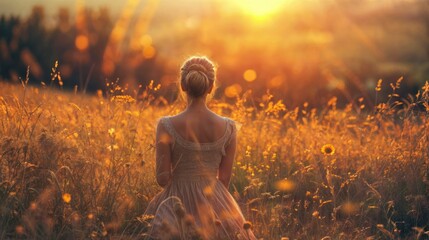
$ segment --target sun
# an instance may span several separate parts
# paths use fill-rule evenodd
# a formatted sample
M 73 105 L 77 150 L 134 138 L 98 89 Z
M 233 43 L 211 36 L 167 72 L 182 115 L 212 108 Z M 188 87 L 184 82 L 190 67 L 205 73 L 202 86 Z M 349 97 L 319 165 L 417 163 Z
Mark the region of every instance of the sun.
M 282 7 L 287 3 L 291 1 L 292 0 L 238 0 L 234 3 L 245 13 L 250 14 L 256 17 L 264 17 L 276 12 L 276 11 L 281 10 Z

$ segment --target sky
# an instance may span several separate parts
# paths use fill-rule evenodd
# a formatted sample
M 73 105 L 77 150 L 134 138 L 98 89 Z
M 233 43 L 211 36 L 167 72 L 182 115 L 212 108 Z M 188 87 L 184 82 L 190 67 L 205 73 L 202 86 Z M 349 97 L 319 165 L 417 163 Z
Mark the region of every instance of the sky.
M 30 14 L 31 10 L 34 5 L 41 5 L 45 7 L 45 12 L 48 17 L 54 17 L 60 7 L 67 7 L 74 11 L 79 2 L 85 6 L 93 9 L 97 9 L 100 7 L 108 7 L 113 14 L 117 13 L 124 7 L 126 3 L 133 0 L 121 0 L 117 1 L 111 0 L 0 0 L 0 15 L 4 15 L 8 16 L 13 15 L 26 16 Z M 255 7 L 259 7 L 275 2 L 281 2 L 288 5 L 289 7 L 293 5 L 302 5 L 306 7 L 317 5 L 324 5 L 339 1 L 344 1 L 353 2 L 353 0 L 159 0 L 157 12 L 172 13 L 193 13 L 197 12 L 201 9 L 205 9 L 210 8 L 210 5 L 214 3 L 226 6 L 231 6 L 238 5 L 242 5 L 254 2 L 259 2 Z M 420 1 L 427 1 L 425 0 L 365 0 L 365 2 L 372 3 L 371 5 L 387 5 L 399 2 Z M 142 10 L 144 4 L 151 0 L 135 0 L 140 2 L 139 6 Z M 363 0 L 354 0 L 358 3 L 362 2 Z
M 106 6 L 110 8 L 113 13 L 122 9 L 127 1 L 127 0 L 116 1 L 108 0 L 38 0 L 0 0 L 0 15 L 13 15 L 26 16 L 30 13 L 33 6 L 36 5 L 41 5 L 45 7 L 46 14 L 50 16 L 54 15 L 60 7 L 68 7 L 72 9 L 75 9 L 79 1 L 87 7 L 97 9 L 97 8 Z M 184 5 L 188 10 L 207 6 L 211 0 L 182 0 L 178 1 L 174 0 L 159 0 L 159 9 L 168 11 L 173 10 L 184 9 Z M 140 7 L 143 7 L 147 0 L 141 0 Z

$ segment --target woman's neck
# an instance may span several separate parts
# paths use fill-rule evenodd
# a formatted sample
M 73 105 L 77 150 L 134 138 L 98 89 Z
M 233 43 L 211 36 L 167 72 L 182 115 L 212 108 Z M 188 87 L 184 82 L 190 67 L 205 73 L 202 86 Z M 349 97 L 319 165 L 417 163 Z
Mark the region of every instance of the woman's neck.
M 206 97 L 199 97 L 201 98 L 190 99 L 188 98 L 187 108 L 185 109 L 188 111 L 195 111 L 208 110 L 206 103 Z

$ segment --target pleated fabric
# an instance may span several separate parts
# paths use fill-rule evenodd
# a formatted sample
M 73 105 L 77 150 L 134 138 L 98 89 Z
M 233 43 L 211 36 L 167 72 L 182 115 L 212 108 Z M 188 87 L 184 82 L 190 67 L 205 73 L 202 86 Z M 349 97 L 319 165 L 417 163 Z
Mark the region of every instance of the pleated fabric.
M 174 143 L 172 147 L 172 182 L 150 202 L 144 215 L 153 215 L 149 235 L 155 239 L 208 239 L 212 240 L 225 239 L 256 239 L 251 230 L 243 227 L 245 220 L 237 203 L 228 190 L 217 178 L 217 174 L 220 162 L 231 139 L 236 133 L 235 123 L 226 117 L 227 127 L 222 137 L 214 142 L 208 143 L 197 143 L 189 141 L 181 137 L 174 128 L 169 117 L 160 118 L 160 122 L 174 139 Z

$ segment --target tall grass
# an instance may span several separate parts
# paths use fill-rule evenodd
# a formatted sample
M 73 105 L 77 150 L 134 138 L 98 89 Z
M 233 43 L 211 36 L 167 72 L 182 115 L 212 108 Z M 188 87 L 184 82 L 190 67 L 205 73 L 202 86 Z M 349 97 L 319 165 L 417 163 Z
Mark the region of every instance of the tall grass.
M 237 154 L 230 191 L 240 204 L 256 235 L 265 239 L 364 239 L 429 238 L 429 177 L 429 83 L 425 84 L 419 93 L 403 98 L 395 93 L 401 80 L 391 85 L 392 91 L 387 101 L 377 104 L 373 111 L 366 108 L 361 98 L 338 110 L 335 98 L 331 99 L 324 109 L 313 109 L 307 104 L 290 110 L 268 92 L 261 101 L 255 102 L 247 92 L 231 104 L 220 100 L 211 102 L 212 109 L 237 121 L 239 126 Z M 139 237 L 146 229 L 149 216 L 142 216 L 148 202 L 160 189 L 154 181 L 154 133 L 157 120 L 162 116 L 175 114 L 183 108 L 183 103 L 166 104 L 164 100 L 153 95 L 159 88 L 152 83 L 139 91 L 135 96 L 126 95 L 116 82 L 108 83 L 108 90 L 91 96 L 54 90 L 45 86 L 40 88 L 27 85 L 28 77 L 21 85 L 0 84 L 0 238 L 47 239 L 97 239 L 114 237 L 129 238 Z

